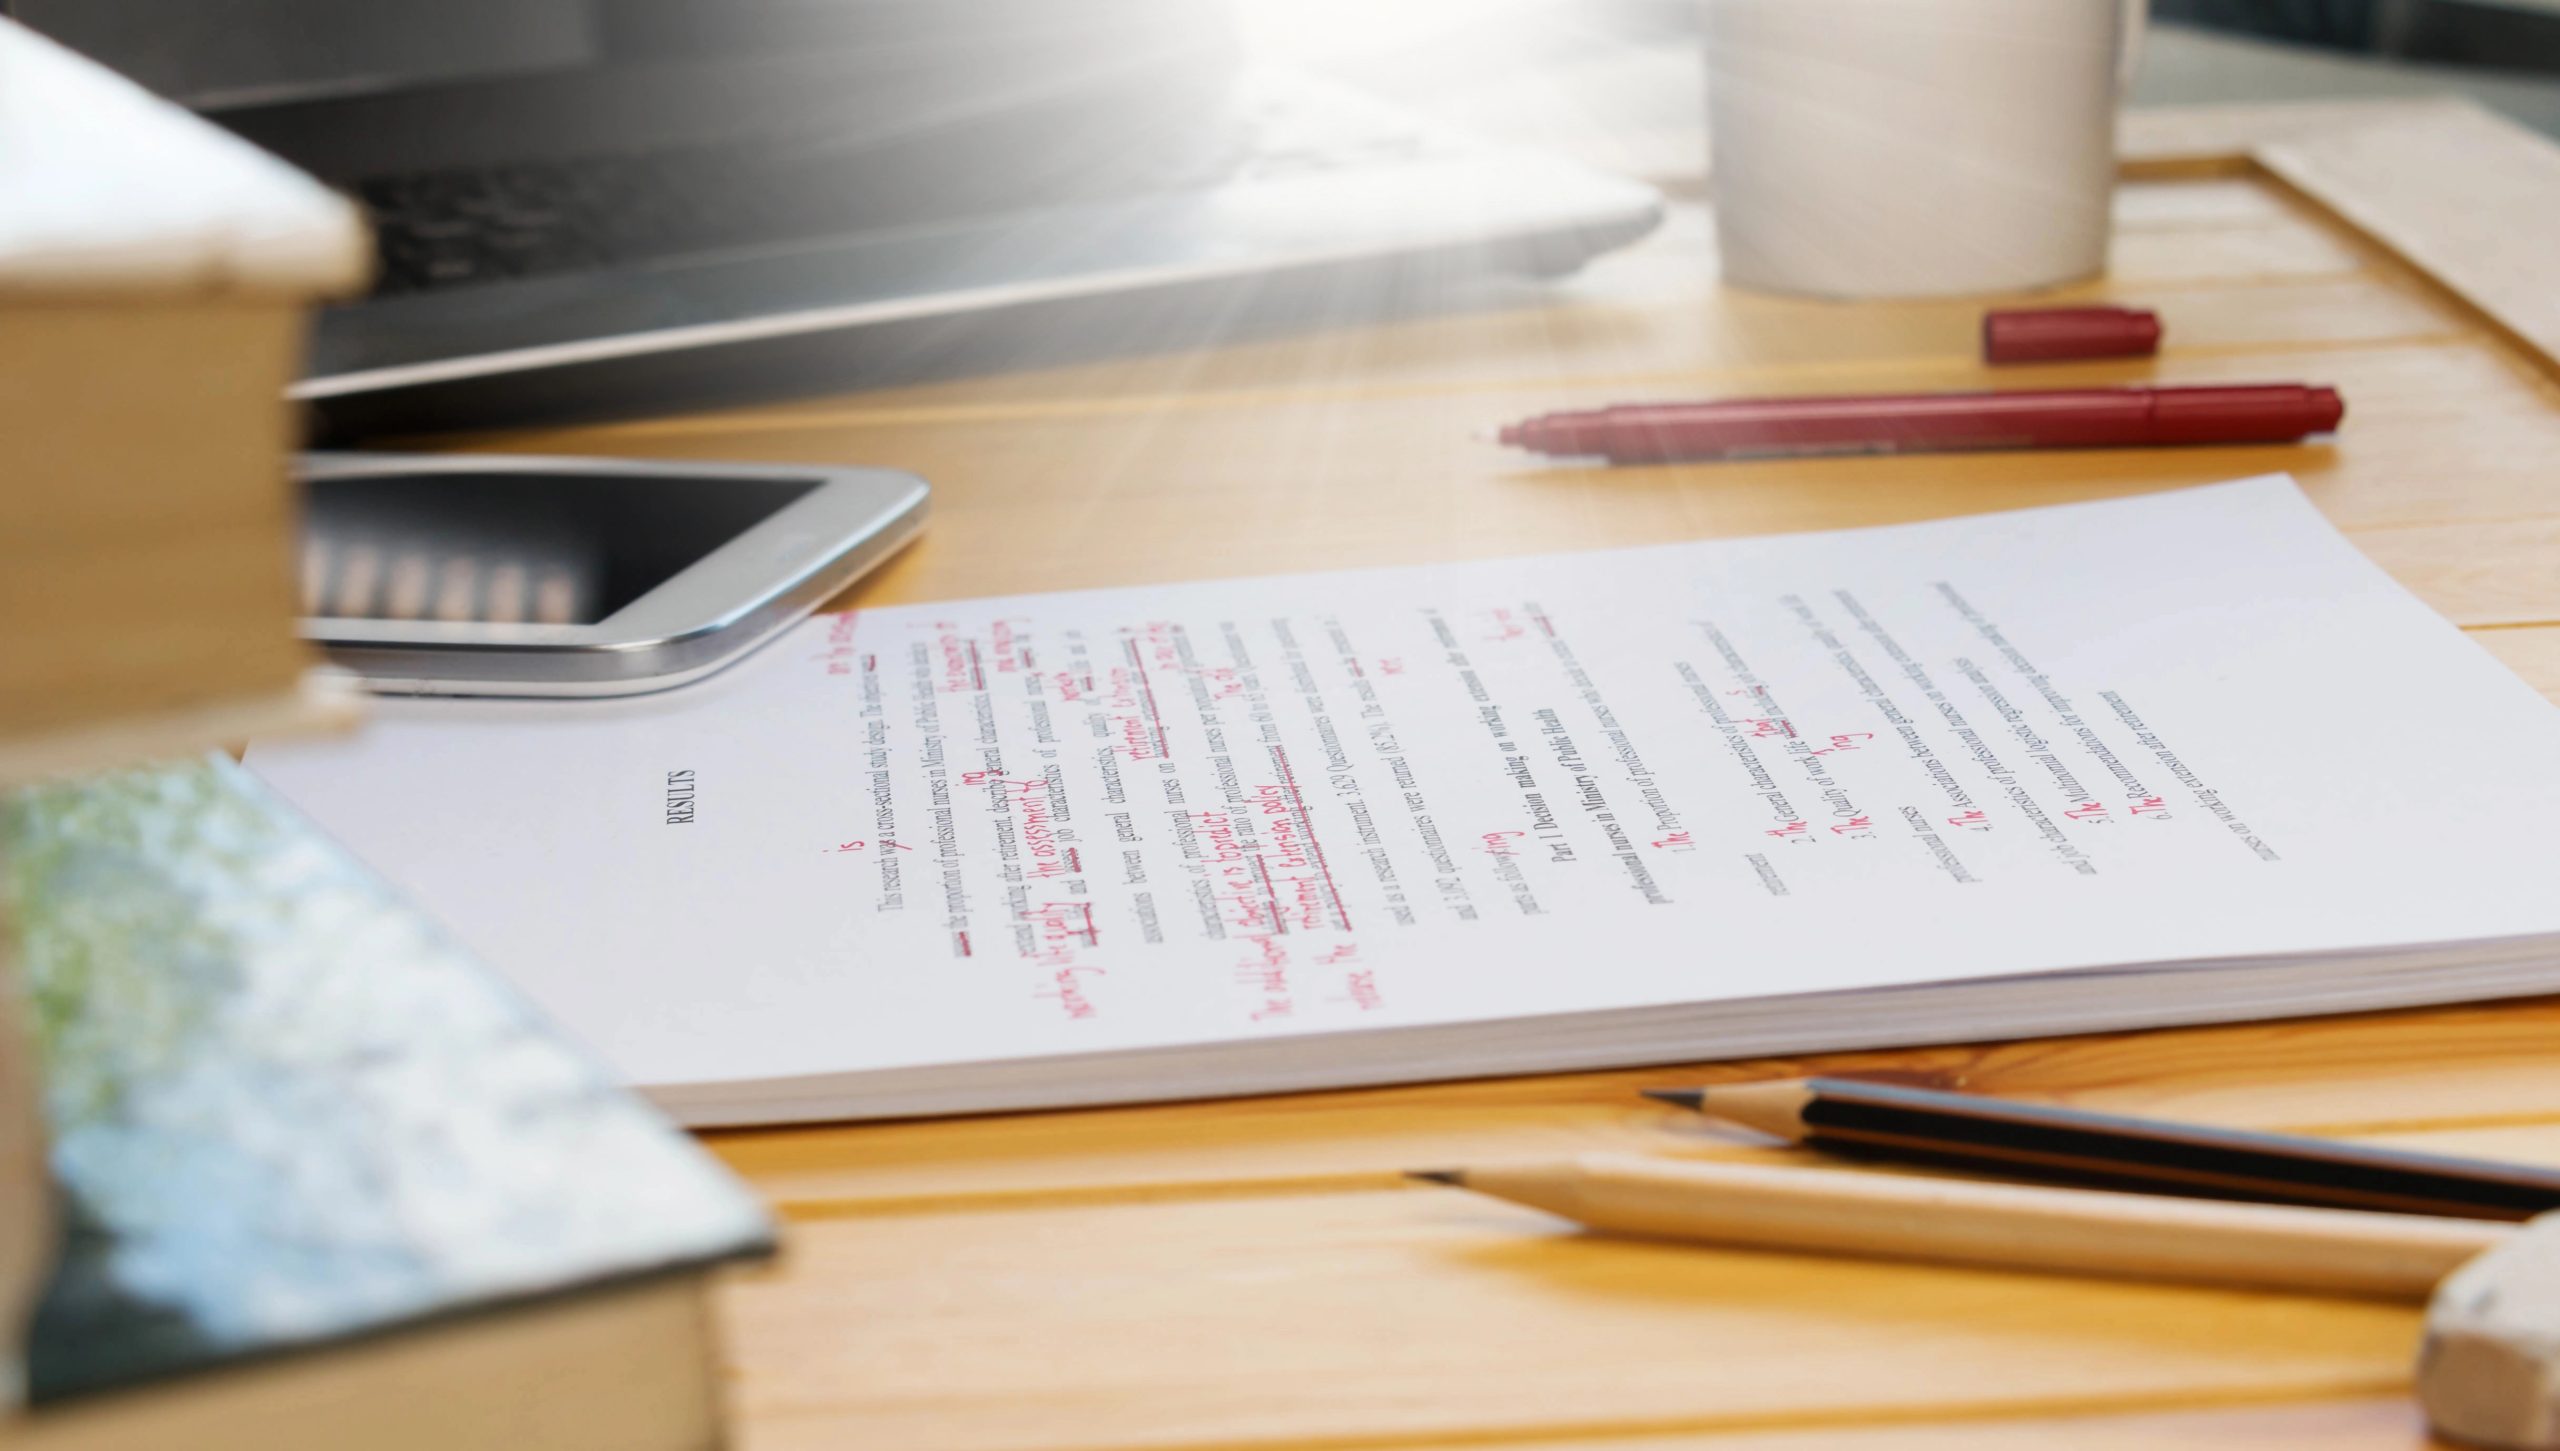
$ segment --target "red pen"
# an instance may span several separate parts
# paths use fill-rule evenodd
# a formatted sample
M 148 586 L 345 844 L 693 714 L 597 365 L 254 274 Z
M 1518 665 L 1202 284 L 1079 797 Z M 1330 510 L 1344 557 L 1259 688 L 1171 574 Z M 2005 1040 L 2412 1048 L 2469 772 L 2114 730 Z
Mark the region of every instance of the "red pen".
M 1546 415 L 1502 428 L 1499 441 L 1553 456 L 1586 456 L 1627 463 L 1868 452 L 1875 453 L 2291 442 L 2336 428 L 2345 410 L 2338 393 L 2329 386 L 2281 385 L 2104 388 L 2030 391 L 1747 399 L 1698 403 L 1633 405 Z

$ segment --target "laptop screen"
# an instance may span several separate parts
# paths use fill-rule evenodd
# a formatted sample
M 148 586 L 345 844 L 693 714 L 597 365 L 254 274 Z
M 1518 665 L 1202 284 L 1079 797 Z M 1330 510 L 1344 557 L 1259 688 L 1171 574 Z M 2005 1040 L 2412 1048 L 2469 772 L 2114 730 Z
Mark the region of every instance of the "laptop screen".
M 350 0 L 13 0 L 11 16 L 172 99 L 203 111 L 360 94 L 427 84 L 515 75 L 593 64 L 601 55 L 602 33 L 596 0 L 437 0 L 421 4 L 376 4 Z
M 798 131 L 864 142 L 919 136 L 950 123 L 1086 93 L 1142 99 L 1213 81 L 1232 59 L 1233 30 L 1224 0 L 0 0 L 14 17 L 337 184 L 385 173 L 658 148 Z
M 1225 27 L 1219 0 L 427 0 L 0 0 L 1 11 L 175 100 L 211 112 L 619 65 L 658 69 L 749 58 L 831 52 L 878 63 L 959 62 L 1039 53 L 1064 62 L 1171 43 L 1196 45 Z

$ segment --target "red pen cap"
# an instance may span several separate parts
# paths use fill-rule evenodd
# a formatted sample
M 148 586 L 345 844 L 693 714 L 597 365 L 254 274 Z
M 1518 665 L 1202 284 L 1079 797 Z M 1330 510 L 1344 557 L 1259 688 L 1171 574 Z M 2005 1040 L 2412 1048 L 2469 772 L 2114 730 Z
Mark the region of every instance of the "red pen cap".
M 1992 310 L 1983 315 L 1982 342 L 1984 361 L 1994 364 L 2153 355 L 2162 332 L 2157 315 L 2148 310 L 2105 306 Z

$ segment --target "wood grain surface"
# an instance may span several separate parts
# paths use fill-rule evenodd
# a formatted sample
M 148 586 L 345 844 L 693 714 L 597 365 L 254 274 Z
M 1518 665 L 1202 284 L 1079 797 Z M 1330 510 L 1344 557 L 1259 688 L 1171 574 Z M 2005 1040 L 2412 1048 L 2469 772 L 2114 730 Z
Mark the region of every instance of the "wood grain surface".
M 792 1226 L 787 1255 L 725 1295 L 743 1444 L 757 1451 L 843 1446 L 980 1448 L 1525 1446 L 1550 1451 L 1919 1451 L 2314 1445 L 2360 1451 L 2425 1443 L 2405 1393 L 2417 1310 L 2312 1298 L 1599 1241 L 1538 1215 L 1397 1179 L 1414 1164 L 1524 1160 L 1595 1148 L 1778 1162 L 1795 1155 L 1635 1096 L 1636 1087 L 1807 1072 L 1883 1071 L 2047 1101 L 2560 1163 L 2560 999 L 2357 1017 L 1115 1110 L 719 1134 L 711 1145 L 776 1201 Z M 938 487 L 930 534 L 854 598 L 886 602 L 1829 528 L 2095 498 L 2286 469 L 2359 545 L 2531 683 L 2560 699 L 2560 397 L 2543 365 L 2459 296 L 2284 184 L 2163 163 L 2123 186 L 2114 272 L 2051 300 L 2115 299 L 2159 308 L 2168 326 L 2160 358 L 1988 372 L 1973 360 L 1977 303 L 1845 306 L 1720 293 L 1707 217 L 1685 202 L 1656 237 L 1555 286 L 1373 320 L 1376 298 L 1205 339 L 1176 329 L 1096 342 L 1082 359 L 775 406 L 482 440 L 512 450 L 867 463 L 915 469 Z M 1584 469 L 1507 454 L 1485 435 L 1527 412 L 1647 396 L 2257 379 L 2333 382 L 2350 404 L 2334 444 Z M 2204 119 L 2156 127 L 2167 161 L 2229 145 Z

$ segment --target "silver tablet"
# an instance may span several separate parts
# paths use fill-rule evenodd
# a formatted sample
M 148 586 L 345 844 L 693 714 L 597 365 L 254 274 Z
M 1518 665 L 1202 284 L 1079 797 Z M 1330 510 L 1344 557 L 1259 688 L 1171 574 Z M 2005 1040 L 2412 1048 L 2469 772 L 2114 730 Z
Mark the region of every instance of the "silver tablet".
M 383 693 L 549 696 L 621 696 L 672 687 L 714 672 L 799 619 L 910 541 L 922 528 L 929 486 L 909 474 L 867 469 L 544 457 L 330 453 L 300 459 L 305 505 L 301 570 L 305 636 Z

